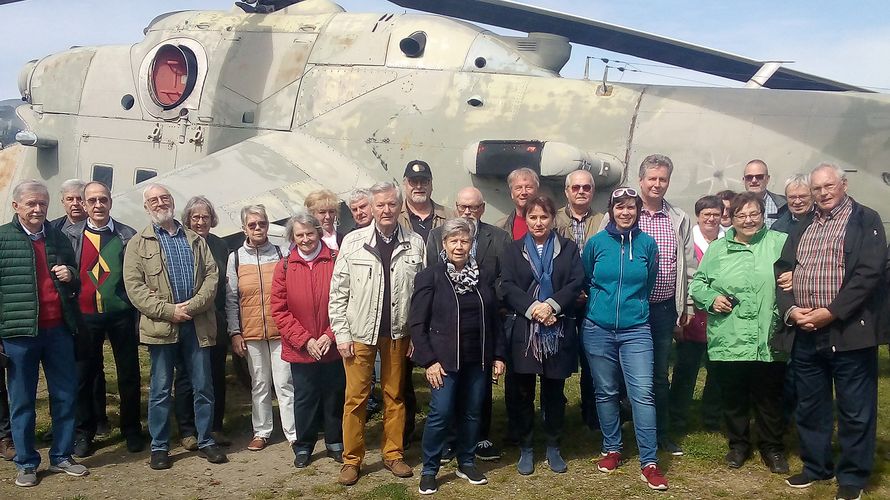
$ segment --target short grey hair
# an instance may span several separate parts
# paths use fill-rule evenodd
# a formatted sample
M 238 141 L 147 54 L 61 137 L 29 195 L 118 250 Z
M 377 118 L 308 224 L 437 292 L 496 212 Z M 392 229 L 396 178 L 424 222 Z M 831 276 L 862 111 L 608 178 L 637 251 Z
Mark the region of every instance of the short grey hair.
M 286 224 L 285 229 L 288 241 L 291 243 L 295 242 L 293 234 L 295 225 L 298 224 L 315 228 L 320 240 L 323 235 L 323 230 L 320 221 L 315 217 L 307 212 L 300 211 L 289 219 Z
M 257 215 L 263 218 L 267 222 L 269 221 L 267 213 L 264 205 L 260 204 L 253 204 L 245 206 L 241 209 L 240 216 L 242 225 L 246 223 L 246 220 L 249 215 Z
M 376 183 L 369 188 L 369 191 L 372 197 L 373 196 L 378 194 L 387 193 L 391 191 L 395 191 L 398 203 L 400 206 L 403 202 L 403 198 L 400 187 L 396 183 L 389 181 L 382 181 L 377 183 Z
M 809 175 L 797 173 L 787 178 L 784 184 L 784 189 L 787 191 L 789 187 L 796 186 L 801 186 L 809 189 Z
M 349 206 L 362 200 L 367 200 L 369 204 L 371 201 L 371 194 L 369 190 L 364 188 L 358 188 L 351 192 L 347 201 Z
M 667 169 L 669 179 L 672 175 L 673 169 L 673 162 L 668 156 L 661 154 L 653 154 L 644 158 L 639 167 L 639 178 L 643 179 L 647 170 L 654 168 L 663 167 Z
M 847 180 L 847 175 L 846 171 L 837 165 L 832 163 L 826 162 L 822 162 L 816 167 L 811 170 L 810 176 L 817 171 L 822 170 L 832 170 L 840 180 Z
M 442 233 L 442 242 L 444 243 L 447 238 L 459 234 L 467 234 L 472 240 L 475 236 L 476 228 L 476 224 L 462 217 L 453 218 L 446 221 L 443 226 Z
M 82 196 L 84 188 L 86 184 L 83 180 L 74 178 L 75 179 L 69 179 L 63 182 L 60 187 L 60 194 L 64 195 L 68 193 L 74 192 Z
M 526 167 L 522 167 L 511 171 L 507 177 L 507 181 L 508 187 L 512 188 L 513 183 L 521 177 L 527 177 L 533 179 L 536 187 L 540 187 L 540 180 L 538 175 L 535 171 L 530 168 Z
M 155 189 L 161 189 L 165 190 L 168 194 L 172 194 L 167 186 L 162 184 L 156 183 L 150 183 L 146 185 L 142 192 L 144 201 L 147 200 L 148 194 L 151 191 Z
M 184 224 L 186 228 L 191 229 L 191 216 L 193 211 L 198 207 L 203 206 L 207 208 L 210 215 L 210 227 L 212 228 L 217 226 L 219 222 L 218 216 L 212 203 L 203 195 L 197 195 L 188 200 L 182 212 L 181 219 L 182 224 Z
M 17 202 L 21 201 L 23 196 L 27 193 L 34 193 L 38 192 L 43 193 L 49 198 L 49 192 L 47 186 L 43 183 L 34 179 L 30 179 L 19 182 L 15 187 L 13 191 L 13 200 Z
M 573 171 L 566 175 L 565 180 L 565 188 L 569 188 L 570 184 L 570 180 L 573 175 L 580 173 L 586 174 L 589 178 L 593 186 L 595 186 L 595 180 L 592 173 L 588 170 L 582 169 L 578 169 Z

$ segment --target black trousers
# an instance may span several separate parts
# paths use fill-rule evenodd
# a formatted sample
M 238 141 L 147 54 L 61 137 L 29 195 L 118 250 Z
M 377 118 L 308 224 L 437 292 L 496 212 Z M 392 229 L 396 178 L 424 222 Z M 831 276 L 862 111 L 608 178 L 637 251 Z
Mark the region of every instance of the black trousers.
M 719 428 L 721 416 L 720 389 L 707 358 L 707 343 L 684 341 L 676 343 L 676 359 L 672 374 L 670 390 L 670 427 L 675 434 L 681 435 L 686 433 L 688 427 L 689 407 L 693 397 L 699 371 L 704 360 L 708 370 L 701 402 L 701 416 L 702 422 L 706 428 Z
M 723 410 L 726 432 L 730 448 L 739 450 L 746 454 L 751 452 L 750 418 L 753 410 L 758 441 L 758 447 L 761 452 L 773 452 L 784 453 L 783 437 L 785 429 L 783 414 L 783 393 L 785 362 L 737 361 L 711 361 L 711 368 L 718 381 L 721 390 Z
M 564 393 L 565 379 L 552 379 L 540 376 L 541 384 L 541 406 L 544 414 L 543 425 L 547 446 L 559 447 L 564 426 L 566 399 Z M 514 373 L 513 377 L 516 385 L 518 398 L 517 405 L 519 411 L 516 417 L 517 432 L 521 448 L 531 448 L 533 444 L 533 432 L 535 420 L 535 405 L 536 382 L 539 377 L 533 374 L 520 374 Z
M 229 350 L 230 339 L 226 331 L 225 322 L 220 320 L 221 315 L 217 314 L 217 331 L 216 344 L 210 348 L 210 359 L 212 386 L 214 393 L 214 408 L 212 428 L 212 432 L 222 432 L 226 398 L 226 363 Z M 187 370 L 188 364 L 183 360 L 178 360 L 174 383 L 174 410 L 178 424 L 180 437 L 196 436 L 196 432 L 193 399 L 193 393 Z
M 312 452 L 317 438 L 319 420 L 317 415 L 322 414 L 322 423 L 326 444 L 329 448 L 342 450 L 342 422 L 346 384 L 344 365 L 341 360 L 323 363 L 291 363 L 294 392 L 294 411 L 297 440 L 294 446 L 295 452 L 305 451 Z
M 122 436 L 139 435 L 142 430 L 140 418 L 141 398 L 141 379 L 139 367 L 138 342 L 135 313 L 131 310 L 126 311 L 83 316 L 83 327 L 87 330 L 80 335 L 78 341 L 87 343 L 83 348 L 86 355 L 77 361 L 78 388 L 76 411 L 76 436 L 92 440 L 95 436 L 98 422 L 104 417 L 104 413 L 97 411 L 96 402 L 97 377 L 104 379 L 103 346 L 106 336 L 111 345 L 116 367 L 118 391 L 120 398 L 120 425 Z
M 410 443 L 411 439 L 416 427 L 417 402 L 413 379 L 414 363 L 408 359 L 405 372 L 403 385 L 404 389 L 403 393 L 406 416 L 403 441 L 406 446 Z

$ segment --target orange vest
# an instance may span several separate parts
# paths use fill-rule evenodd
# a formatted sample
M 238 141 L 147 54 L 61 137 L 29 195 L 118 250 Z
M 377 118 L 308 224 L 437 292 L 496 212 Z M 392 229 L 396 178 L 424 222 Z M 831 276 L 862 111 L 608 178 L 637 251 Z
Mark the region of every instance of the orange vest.
M 271 314 L 271 292 L 274 270 L 278 261 L 260 264 L 241 262 L 238 268 L 238 283 L 241 329 L 241 334 L 245 340 L 267 340 L 281 338 Z

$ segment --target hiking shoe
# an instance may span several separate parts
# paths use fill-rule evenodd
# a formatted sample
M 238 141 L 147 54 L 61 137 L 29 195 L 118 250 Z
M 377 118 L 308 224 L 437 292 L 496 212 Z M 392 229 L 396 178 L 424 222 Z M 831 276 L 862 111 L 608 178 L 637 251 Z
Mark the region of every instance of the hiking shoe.
M 659 469 L 656 464 L 648 464 L 642 468 L 640 477 L 642 481 L 646 482 L 650 489 L 662 491 L 668 489 L 668 482 L 661 471 Z
M 534 471 L 534 463 L 533 448 L 521 448 L 520 452 L 520 456 L 519 460 L 517 464 L 517 471 L 522 475 L 531 475 Z
M 84 466 L 75 462 L 73 459 L 68 459 L 53 465 L 48 468 L 49 471 L 54 473 L 63 472 L 69 475 L 77 477 L 85 476 L 89 474 L 89 470 Z
M 151 469 L 156 470 L 165 470 L 171 468 L 171 462 L 169 458 L 169 453 L 165 450 L 156 450 L 151 452 L 151 456 L 149 464 Z
M 357 483 L 359 478 L 359 474 L 360 470 L 358 466 L 354 465 L 347 464 L 342 466 L 338 478 L 338 483 L 344 486 L 351 486 Z
M 384 460 L 384 467 L 391 472 L 394 476 L 402 478 L 413 477 L 413 469 L 409 466 L 401 459 L 397 459 L 393 460 Z
M 783 453 L 777 452 L 761 452 L 761 458 L 763 462 L 772 474 L 789 474 L 789 466 L 786 458 Z
M 220 447 L 214 444 L 206 446 L 198 451 L 209 463 L 218 464 L 229 462 L 228 461 L 226 454 L 222 451 Z
M 546 462 L 554 473 L 563 473 L 567 472 L 567 465 L 561 456 L 559 447 L 549 447 L 548 445 L 546 452 Z
M 837 493 L 835 497 L 836 500 L 860 500 L 862 497 L 862 489 L 857 487 L 851 486 L 839 486 Z
M 670 439 L 664 439 L 658 442 L 658 448 L 667 453 L 673 456 L 683 456 L 684 452 L 682 448 Z
M 476 444 L 475 455 L 477 459 L 484 461 L 491 461 L 500 459 L 502 455 L 500 449 L 495 446 L 490 440 L 484 440 Z
M 16 452 L 14 444 L 10 436 L 0 439 L 0 455 L 4 459 L 8 461 L 12 461 L 15 457 Z
M 263 450 L 266 446 L 266 438 L 255 436 L 250 442 L 247 447 L 248 450 L 253 451 L 259 451 Z
M 38 480 L 36 472 L 36 468 L 30 467 L 27 468 L 19 469 L 15 480 L 15 485 L 21 487 L 32 487 L 38 485 Z
M 728 466 L 733 469 L 737 469 L 741 468 L 750 456 L 749 454 L 741 450 L 736 448 L 732 448 L 726 453 L 725 460 Z
M 421 476 L 418 492 L 422 495 L 430 495 L 436 493 L 438 490 L 437 480 L 435 475 L 427 474 Z
M 597 469 L 602 472 L 607 473 L 614 472 L 622 462 L 622 458 L 620 452 L 613 451 L 603 454 L 601 459 L 597 463 Z
M 190 451 L 194 451 L 198 450 L 198 442 L 196 436 L 187 436 L 181 439 L 181 445 L 185 450 Z
M 453 447 L 449 446 L 448 448 L 444 450 L 439 460 L 441 465 L 447 464 L 453 460 L 456 456 L 456 452 Z
M 460 465 L 455 472 L 457 477 L 467 480 L 470 484 L 477 485 L 483 485 L 488 483 L 487 478 L 473 465 Z
M 802 489 L 807 488 L 813 484 L 815 480 L 811 478 L 805 473 L 801 472 L 785 479 L 785 483 L 789 486 L 793 488 Z
M 311 460 L 311 456 L 310 452 L 306 451 L 301 451 L 296 453 L 295 458 L 293 463 L 296 468 L 305 468 L 310 464 Z
M 82 437 L 76 440 L 74 444 L 73 451 L 73 455 L 79 458 L 84 458 L 90 456 L 94 453 L 94 448 L 92 440 Z

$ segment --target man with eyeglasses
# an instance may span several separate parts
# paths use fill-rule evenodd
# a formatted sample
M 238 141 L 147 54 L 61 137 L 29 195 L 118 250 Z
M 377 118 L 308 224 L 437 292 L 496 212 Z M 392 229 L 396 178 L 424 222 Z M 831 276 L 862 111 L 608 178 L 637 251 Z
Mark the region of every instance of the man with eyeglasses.
M 779 315 L 790 328 L 774 334 L 774 347 L 791 353 L 798 399 L 796 416 L 803 471 L 786 479 L 786 483 L 793 488 L 805 488 L 817 481 L 838 480 L 837 499 L 857 499 L 869 481 L 874 465 L 877 415 L 878 345 L 885 343 L 880 315 L 886 292 L 887 242 L 880 214 L 854 201 L 848 194 L 846 172 L 833 164 L 821 164 L 810 173 L 809 186 L 816 203 L 815 212 L 805 215 L 791 231 L 775 268 L 777 277 L 788 270 L 793 272 L 791 291 L 779 286 L 776 293 Z M 836 414 L 840 459 L 835 463 L 832 442 Z
M 765 214 L 764 221 L 767 228 L 771 228 L 778 218 L 779 211 L 786 203 L 785 197 L 779 194 L 768 191 L 767 187 L 770 179 L 767 165 L 763 160 L 757 159 L 753 159 L 746 164 L 743 176 L 743 180 L 746 191 L 760 194 L 763 197 L 765 205 Z
M 500 257 L 511 240 L 510 236 L 506 231 L 481 221 L 486 206 L 481 191 L 474 187 L 465 187 L 457 193 L 455 205 L 457 215 L 476 223 L 476 233 L 471 249 L 471 253 L 480 269 L 487 270 L 479 274 L 493 277 L 499 283 L 500 269 Z M 477 458 L 485 461 L 496 460 L 501 457 L 501 451 L 490 439 L 490 431 L 492 411 L 492 397 L 491 384 L 487 384 L 487 389 L 482 408 L 479 438 L 475 452 Z M 432 230 L 426 243 L 426 258 L 427 266 L 435 265 L 442 257 L 442 226 Z M 446 462 L 454 458 L 453 443 L 448 443 L 441 459 Z M 491 284 L 497 289 L 496 283 Z
M 207 243 L 195 232 L 186 228 L 174 218 L 174 200 L 166 186 L 150 183 L 143 192 L 144 207 L 152 223 L 131 238 L 126 248 L 124 260 L 124 282 L 130 300 L 141 314 L 139 322 L 140 341 L 148 346 L 151 363 L 148 414 L 148 425 L 152 440 L 150 467 L 157 470 L 170 469 L 169 448 L 170 413 L 172 405 L 171 391 L 174 379 L 174 370 L 180 359 L 187 364 L 192 387 L 199 453 L 211 463 L 227 463 L 226 454 L 219 448 L 211 434 L 214 399 L 212 386 L 209 348 L 215 344 L 217 331 L 215 305 L 219 271 Z
M 805 174 L 795 174 L 787 179 L 785 183 L 785 197 L 787 201 L 786 205 L 779 209 L 778 217 L 770 229 L 786 233 L 789 233 L 803 217 L 814 210 L 814 206 L 813 197 L 809 187 L 809 176 Z
M 136 233 L 133 228 L 113 219 L 110 214 L 112 201 L 109 188 L 102 183 L 93 181 L 86 184 L 82 193 L 87 218 L 67 227 L 64 232 L 72 245 L 80 272 L 79 302 L 84 328 L 78 340 L 80 356 L 77 363 L 78 387 L 74 456 L 85 457 L 92 455 L 98 422 L 105 415 L 95 410 L 94 391 L 99 377 L 104 378 L 103 347 L 106 336 L 112 347 L 115 362 L 120 399 L 120 425 L 129 453 L 142 451 L 144 444 L 140 419 L 141 387 L 134 306 L 129 302 L 123 280 L 123 263 L 126 245 Z
M 444 224 L 448 217 L 445 208 L 432 200 L 431 195 L 433 191 L 433 180 L 430 166 L 424 160 L 413 160 L 406 165 L 403 178 L 404 203 L 399 216 L 399 222 L 405 227 L 415 232 L 426 242 L 431 230 Z
M 598 231 L 604 217 L 603 213 L 593 210 L 591 206 L 594 198 L 595 184 L 592 174 L 587 170 L 578 169 L 568 174 L 565 179 L 565 193 L 567 205 L 559 210 L 555 218 L 555 228 L 560 235 L 575 242 L 578 246 L 579 252 L 583 254 L 583 249 L 587 240 Z M 582 421 L 593 431 L 599 430 L 599 422 L 596 411 L 594 386 L 587 358 L 583 350 L 579 348 L 580 370 L 580 389 Z M 577 310 L 583 310 L 587 300 L 586 291 L 582 291 L 578 299 Z M 580 320 L 576 325 L 580 331 L 583 324 Z M 578 339 L 582 337 L 579 332 Z

